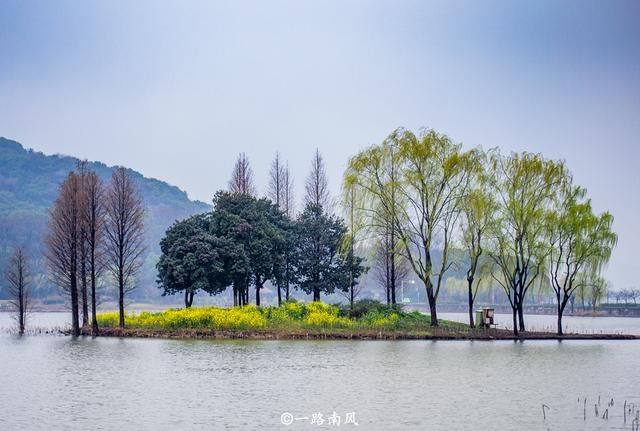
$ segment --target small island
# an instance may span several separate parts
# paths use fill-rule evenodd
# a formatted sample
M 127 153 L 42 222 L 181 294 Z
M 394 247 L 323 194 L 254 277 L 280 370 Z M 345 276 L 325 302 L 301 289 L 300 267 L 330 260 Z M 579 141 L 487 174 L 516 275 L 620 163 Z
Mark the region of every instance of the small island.
M 366 300 L 358 301 L 352 310 L 346 307 L 318 302 L 306 303 L 290 300 L 280 306 L 260 307 L 249 305 L 241 308 L 207 307 L 195 307 L 152 312 L 131 313 L 126 316 L 127 326 L 121 329 L 118 324 L 119 316 L 117 312 L 102 313 L 97 316 L 101 336 L 157 338 L 238 339 L 332 339 L 377 340 L 426 339 L 439 340 L 504 340 L 547 339 L 640 339 L 638 336 L 627 334 L 567 334 L 559 335 L 554 333 L 530 331 L 515 338 L 511 330 L 492 328 L 470 328 L 467 324 L 440 319 L 438 327 L 430 327 L 430 316 L 417 311 L 403 311 L 401 307 L 389 307 L 376 301 Z M 91 335 L 90 328 L 84 328 L 83 333 Z

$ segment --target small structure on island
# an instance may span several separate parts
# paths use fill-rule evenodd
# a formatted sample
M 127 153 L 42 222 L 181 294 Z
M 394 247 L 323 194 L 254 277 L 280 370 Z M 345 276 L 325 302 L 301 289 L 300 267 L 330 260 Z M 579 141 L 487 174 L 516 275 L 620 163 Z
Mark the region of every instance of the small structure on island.
M 494 308 L 489 308 L 485 307 L 479 310 L 476 310 L 476 316 L 475 318 L 477 327 L 488 328 L 495 325 L 494 321 L 494 317 L 495 313 Z

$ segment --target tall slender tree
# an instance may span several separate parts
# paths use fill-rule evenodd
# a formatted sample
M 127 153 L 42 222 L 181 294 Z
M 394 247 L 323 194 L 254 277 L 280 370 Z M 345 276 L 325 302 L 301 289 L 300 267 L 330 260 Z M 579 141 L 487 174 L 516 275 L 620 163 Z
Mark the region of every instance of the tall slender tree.
M 397 283 L 404 277 L 399 274 L 401 264 L 407 261 L 401 255 L 402 245 L 398 238 L 398 215 L 406 204 L 399 190 L 401 170 L 401 163 L 398 140 L 388 138 L 380 145 L 373 146 L 351 159 L 344 180 L 344 189 L 347 194 L 351 188 L 359 187 L 363 190 L 359 214 L 364 219 L 360 222 L 365 228 L 366 236 L 373 240 L 376 273 L 378 277 L 383 276 L 388 304 L 396 304 Z
M 285 186 L 285 167 L 281 160 L 280 154 L 276 153 L 271 165 L 269 173 L 269 181 L 267 193 L 267 197 L 276 205 L 276 207 L 282 211 L 285 206 L 286 200 L 284 196 Z
M 311 171 L 308 176 L 305 185 L 305 204 L 312 204 L 326 211 L 328 210 L 329 200 L 330 199 L 329 195 L 328 182 L 326 173 L 324 160 L 317 148 L 311 164 Z
M 269 175 L 269 184 L 267 196 L 275 205 L 284 215 L 288 207 L 288 199 L 287 195 L 288 183 L 288 170 L 282 162 L 279 153 L 276 153 L 275 157 L 272 163 Z M 273 272 L 277 275 L 274 279 L 277 291 L 278 306 L 282 304 L 282 290 L 288 282 L 286 274 L 287 265 L 286 256 L 286 246 L 284 246 L 282 258 L 274 261 L 275 268 Z
M 45 240 L 46 250 L 45 254 L 52 280 L 68 294 L 71 300 L 72 324 L 72 334 L 77 337 L 80 333 L 79 317 L 78 272 L 78 245 L 80 241 L 80 220 L 82 216 L 79 199 L 81 186 L 81 181 L 75 173 L 71 172 L 60 186 L 58 197 L 49 211 L 48 231 Z
M 105 248 L 105 263 L 107 268 L 116 281 L 118 288 L 119 318 L 119 326 L 124 329 L 125 323 L 124 302 L 126 294 L 135 288 L 135 278 L 143 262 L 143 255 L 145 251 L 144 230 L 145 207 L 139 192 L 129 172 L 124 167 L 118 167 L 113 171 L 111 183 L 106 193 L 105 206 L 105 223 L 104 228 L 106 241 Z
M 256 192 L 253 176 L 253 169 L 251 168 L 249 160 L 245 153 L 240 153 L 238 158 L 234 166 L 229 184 L 229 191 L 232 193 L 244 194 L 246 195 L 255 196 Z
M 343 207 L 345 211 L 345 217 L 348 226 L 347 231 L 343 238 L 342 253 L 348 273 L 348 284 L 347 297 L 352 311 L 353 309 L 355 300 L 361 288 L 358 288 L 358 279 L 362 271 L 362 261 L 365 260 L 357 255 L 356 245 L 363 231 L 363 227 L 361 224 L 362 217 L 358 214 L 360 211 L 361 189 L 357 187 L 350 187 L 344 194 Z
M 295 207 L 294 184 L 293 177 L 291 176 L 289 166 L 286 162 L 283 172 L 283 188 L 281 205 L 284 215 L 289 222 L 290 228 L 285 230 L 284 253 L 284 271 L 283 275 L 284 281 L 285 298 L 288 302 L 290 298 L 291 285 L 295 280 L 294 261 L 295 235 L 292 226 L 292 222 L 295 215 Z
M 88 241 L 88 230 L 87 221 L 85 215 L 86 195 L 86 182 L 89 169 L 87 160 L 79 160 L 76 164 L 76 172 L 80 182 L 80 186 L 78 199 L 80 207 L 81 215 L 79 219 L 79 239 L 78 248 L 80 292 L 80 300 L 82 311 L 82 327 L 88 326 L 89 320 L 88 277 L 88 262 L 89 258 Z
M 293 177 L 291 176 L 289 167 L 287 162 L 283 170 L 283 187 L 281 203 L 281 207 L 284 214 L 287 218 L 292 219 L 295 215 L 295 205 L 294 184 Z
M 19 335 L 23 335 L 25 331 L 28 314 L 31 304 L 31 293 L 30 288 L 32 277 L 28 258 L 25 251 L 22 247 L 16 247 L 7 264 L 5 276 L 8 286 L 8 291 L 10 299 L 10 304 L 14 311 Z
M 481 280 L 476 277 L 479 272 L 486 273 L 481 266 L 489 234 L 495 215 L 497 204 L 489 187 L 486 167 L 487 157 L 483 154 L 479 159 L 480 164 L 472 183 L 471 187 L 462 200 L 462 216 L 461 231 L 462 247 L 468 259 L 468 267 L 466 271 L 468 302 L 469 323 L 471 328 L 475 327 L 473 312 L 474 304 Z
M 104 246 L 104 228 L 105 206 L 104 198 L 105 194 L 104 186 L 99 176 L 94 171 L 89 171 L 86 175 L 83 182 L 83 194 L 82 217 L 86 232 L 85 236 L 88 255 L 88 259 L 91 299 L 91 323 L 93 335 L 97 335 L 99 330 L 97 320 L 97 282 L 102 273 L 103 269 L 102 255 Z

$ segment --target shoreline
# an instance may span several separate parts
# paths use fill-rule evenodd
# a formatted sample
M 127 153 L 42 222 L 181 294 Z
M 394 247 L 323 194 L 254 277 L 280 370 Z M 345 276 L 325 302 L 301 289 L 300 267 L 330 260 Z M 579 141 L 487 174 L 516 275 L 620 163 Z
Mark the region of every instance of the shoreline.
M 563 317 L 605 318 L 623 318 L 640 319 L 640 311 L 609 312 L 605 310 L 599 310 L 595 312 L 590 311 L 584 312 L 580 311 L 572 313 L 565 313 Z M 139 307 L 134 307 L 133 310 L 137 312 L 143 311 L 158 312 L 174 308 L 177 305 L 168 305 L 154 306 L 146 305 Z M 32 313 L 67 313 L 70 311 L 64 307 L 52 306 L 50 307 L 37 307 L 32 310 Z M 525 315 L 538 316 L 555 316 L 554 312 L 548 312 L 537 309 L 525 311 Z M 463 309 L 443 307 L 443 309 L 437 312 L 444 313 L 466 314 L 469 312 Z M 423 313 L 429 310 L 425 307 L 407 307 L 407 311 L 417 310 Z M 510 315 L 510 311 L 507 311 L 500 308 L 496 308 L 496 314 Z M 0 314 L 8 313 L 14 313 L 14 311 L 0 307 Z M 102 312 L 115 310 L 117 307 L 110 307 L 98 311 Z
M 157 330 L 130 328 L 125 329 L 106 327 L 100 329 L 99 337 L 128 338 L 147 338 L 193 340 L 215 340 L 228 339 L 251 340 L 433 340 L 490 341 L 509 340 L 513 341 L 536 340 L 640 340 L 640 335 L 624 334 L 589 334 L 571 333 L 560 336 L 554 333 L 546 332 L 526 332 L 515 338 L 512 331 L 500 329 L 491 329 L 466 331 L 444 330 L 407 332 L 377 331 L 344 332 L 338 331 L 285 331 L 217 330 L 197 329 Z M 84 328 L 80 331 L 82 336 L 92 336 L 90 328 Z

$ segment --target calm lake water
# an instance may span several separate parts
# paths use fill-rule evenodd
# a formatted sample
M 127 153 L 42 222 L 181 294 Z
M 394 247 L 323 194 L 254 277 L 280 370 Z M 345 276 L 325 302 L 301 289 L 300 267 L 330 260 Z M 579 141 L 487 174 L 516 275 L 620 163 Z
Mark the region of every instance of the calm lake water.
M 195 341 L 139 339 L 73 339 L 63 336 L 30 336 L 21 338 L 0 333 L 0 430 L 44 429 L 51 430 L 123 429 L 177 430 L 186 429 L 218 430 L 331 429 L 336 426 L 310 424 L 313 413 L 322 413 L 325 420 L 335 411 L 343 422 L 338 429 L 390 430 L 399 429 L 434 430 L 610 430 L 631 429 L 631 418 L 624 425 L 623 400 L 640 405 L 640 341 L 528 341 L 524 342 L 406 341 Z M 601 397 L 600 414 L 611 397 L 615 399 L 607 420 L 595 416 L 593 407 Z M 41 323 L 64 323 L 64 314 L 35 316 Z M 281 423 L 281 415 L 287 411 L 295 418 L 309 417 L 287 426 Z M 346 413 L 354 412 L 358 427 L 344 423 Z M 544 422 L 541 404 L 550 406 Z M 587 397 L 586 421 L 583 417 L 583 399 Z M 1 315 L 0 327 L 8 323 L 8 317 Z

